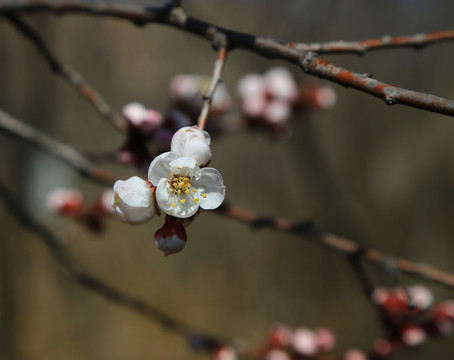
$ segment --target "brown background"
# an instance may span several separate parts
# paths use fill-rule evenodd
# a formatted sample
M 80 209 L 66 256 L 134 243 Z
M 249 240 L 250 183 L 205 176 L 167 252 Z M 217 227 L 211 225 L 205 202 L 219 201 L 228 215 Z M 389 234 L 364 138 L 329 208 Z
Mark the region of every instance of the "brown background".
M 359 284 L 344 256 L 297 238 L 270 231 L 253 232 L 239 223 L 205 212 L 189 229 L 189 244 L 181 254 L 165 258 L 154 246 L 153 235 L 162 220 L 138 227 L 129 227 L 112 218 L 106 231 L 100 238 L 62 219 L 55 219 L 43 209 L 46 192 L 58 186 L 79 186 L 92 201 L 103 188 L 79 178 L 74 171 L 39 151 L 1 134 L 0 180 L 8 185 L 36 216 L 60 234 L 70 231 L 77 237 L 69 249 L 78 264 L 116 287 L 138 296 L 200 328 L 258 344 L 272 323 L 279 320 L 292 326 L 331 327 L 338 335 L 337 355 L 352 347 L 366 349 L 381 332 L 375 311 L 360 291 Z M 294 219 L 311 218 L 328 230 L 382 250 L 454 272 L 453 118 L 399 106 L 389 107 L 376 98 L 334 85 L 338 93 L 338 105 L 330 112 L 312 114 L 308 119 L 292 119 L 293 136 L 287 141 L 274 142 L 262 134 L 240 134 L 213 142 L 213 165 L 223 173 L 229 201 L 265 214 L 284 216 Z M 191 352 L 181 339 L 134 314 L 66 281 L 48 250 L 0 207 L 0 359 L 129 359 L 198 359 L 204 356 Z M 168 106 L 168 80 L 177 73 L 210 74 L 215 55 L 206 41 L 176 30 L 153 24 L 140 28 L 121 20 L 74 15 L 59 17 L 47 14 L 26 16 L 63 62 L 73 65 L 118 111 L 126 103 L 135 100 L 162 111 Z M 433 1 L 285 0 L 217 1 L 185 1 L 189 14 L 237 30 L 296 41 L 354 40 L 444 30 L 452 28 L 453 1 Z M 89 154 L 110 151 L 119 147 L 123 137 L 104 122 L 67 84 L 53 75 L 29 43 L 4 21 L 0 20 L 0 108 Z M 366 55 L 324 56 L 339 65 L 405 87 L 454 99 L 454 84 L 452 72 L 453 43 L 444 43 L 419 51 L 404 49 L 375 52 Z M 281 62 L 264 59 L 243 51 L 230 53 L 223 80 L 233 95 L 238 78 L 249 72 L 262 72 Z M 447 358 L 453 354 L 453 336 L 429 343 L 416 353 L 398 353 L 394 359 Z M 367 267 L 377 285 L 393 285 L 393 279 L 382 269 L 374 265 Z M 438 299 L 453 298 L 453 292 L 432 285 Z M 306 77 L 297 67 L 288 66 L 299 82 Z

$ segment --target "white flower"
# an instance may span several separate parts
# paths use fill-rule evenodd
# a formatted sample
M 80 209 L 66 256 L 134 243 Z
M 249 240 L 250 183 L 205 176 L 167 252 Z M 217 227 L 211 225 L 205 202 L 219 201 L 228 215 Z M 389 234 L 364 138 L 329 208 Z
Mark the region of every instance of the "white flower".
M 172 216 L 182 218 L 186 218 L 190 217 L 196 213 L 200 207 L 207 210 L 217 208 L 223 202 L 225 195 L 225 188 L 221 174 L 215 168 L 204 168 L 200 169 L 196 160 L 190 157 L 179 157 L 176 153 L 171 151 L 162 154 L 155 158 L 150 165 L 148 173 L 148 178 L 156 187 L 156 200 L 162 211 Z
M 195 127 L 191 127 L 187 126 L 180 129 L 173 135 L 171 143 L 171 151 L 182 157 L 193 157 L 199 166 L 206 165 L 211 160 L 210 137 L 206 131 L 202 131 Z
M 154 207 L 151 188 L 147 182 L 137 176 L 133 176 L 125 181 L 120 180 L 115 183 L 113 188 L 114 192 L 111 202 L 112 206 L 123 222 L 130 224 L 142 224 L 152 219 L 154 215 Z

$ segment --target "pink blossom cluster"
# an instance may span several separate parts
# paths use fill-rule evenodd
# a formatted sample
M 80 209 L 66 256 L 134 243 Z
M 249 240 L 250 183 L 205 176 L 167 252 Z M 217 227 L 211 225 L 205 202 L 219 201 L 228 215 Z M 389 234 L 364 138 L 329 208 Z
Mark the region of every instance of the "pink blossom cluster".
M 274 136 L 279 136 L 286 135 L 289 131 L 289 122 L 291 115 L 298 111 L 313 109 L 330 109 L 336 104 L 336 94 L 331 86 L 315 86 L 303 83 L 299 87 L 289 70 L 281 67 L 276 67 L 269 70 L 264 74 L 252 73 L 245 76 L 240 80 L 237 86 L 237 91 L 241 104 L 241 111 L 247 126 L 254 128 L 263 128 Z
M 96 231 L 100 231 L 104 229 L 105 223 L 105 218 L 114 213 L 114 211 L 110 204 L 110 202 L 113 192 L 110 188 L 102 192 L 97 198 L 94 203 L 87 205 L 84 197 L 82 193 L 79 189 L 71 188 L 57 188 L 48 193 L 46 199 L 46 203 L 48 211 L 54 214 L 71 217 L 79 222 L 91 230 Z
M 372 351 L 375 357 L 385 357 L 391 354 L 395 350 L 406 347 L 414 347 L 422 344 L 428 340 L 430 336 L 445 336 L 452 332 L 454 321 L 454 301 L 445 301 L 433 304 L 434 300 L 432 292 L 426 287 L 419 285 L 415 285 L 405 288 L 400 286 L 392 289 L 378 288 L 373 292 L 373 300 L 377 306 L 381 309 L 384 320 L 392 331 L 388 337 L 381 338 L 376 340 L 373 345 Z

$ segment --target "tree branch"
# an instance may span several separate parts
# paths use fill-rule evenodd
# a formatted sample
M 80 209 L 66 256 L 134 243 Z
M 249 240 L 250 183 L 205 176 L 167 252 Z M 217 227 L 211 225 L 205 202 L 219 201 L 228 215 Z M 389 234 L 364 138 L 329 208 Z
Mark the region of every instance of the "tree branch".
M 83 176 L 104 184 L 112 185 L 119 177 L 99 167 L 92 163 L 71 146 L 64 144 L 60 142 L 32 127 L 14 118 L 0 109 L 0 130 L 18 139 L 22 140 L 38 147 L 74 168 Z
M 70 259 L 64 249 L 61 245 L 64 241 L 55 236 L 50 230 L 40 223 L 27 212 L 7 189 L 0 182 L 0 200 L 23 227 L 35 233 L 38 237 L 51 251 L 55 259 L 61 267 L 66 277 L 77 285 L 90 291 L 102 297 L 108 301 L 133 311 L 147 319 L 153 323 L 190 341 L 196 336 L 201 343 L 197 344 L 200 350 L 211 351 L 222 344 L 230 343 L 229 340 L 197 331 L 193 327 L 178 319 L 165 313 L 156 307 L 138 298 L 123 292 L 117 289 L 76 266 Z
M 393 256 L 372 248 L 364 247 L 351 240 L 326 232 L 319 228 L 311 221 L 296 222 L 283 218 L 274 218 L 261 216 L 249 210 L 228 204 L 224 203 L 221 207 L 216 210 L 220 214 L 240 221 L 247 224 L 256 229 L 266 227 L 281 231 L 295 234 L 313 241 L 334 250 L 349 256 L 355 255 L 372 262 L 378 263 L 387 268 L 391 263 L 395 269 L 410 275 L 439 284 L 454 290 L 454 274 L 448 273 L 426 264 L 418 263 L 402 258 Z
M 360 55 L 362 55 L 373 50 L 378 50 L 396 48 L 403 48 L 407 47 L 416 49 L 420 49 L 426 46 L 435 44 L 441 42 L 454 40 L 454 30 L 448 30 L 450 31 L 445 31 L 430 33 L 425 33 L 403 36 L 383 36 L 382 38 L 359 41 L 335 41 L 315 43 L 289 43 L 288 46 L 303 51 L 308 51 L 315 52 L 319 54 L 339 54 L 354 53 Z
M 125 131 L 127 128 L 127 123 L 124 118 L 116 114 L 99 93 L 94 90 L 89 84 L 85 82 L 82 76 L 68 66 L 61 64 L 57 58 L 52 53 L 38 34 L 33 28 L 15 14 L 10 13 L 6 17 L 10 22 L 10 23 L 31 42 L 46 61 L 52 71 L 73 86 L 78 93 L 84 98 L 96 109 L 98 113 L 108 121 L 116 128 L 121 131 Z
M 210 23 L 188 16 L 181 7 L 174 8 L 172 1 L 162 7 L 152 7 L 115 1 L 105 2 L 92 1 L 87 3 L 80 0 L 64 0 L 56 2 L 51 0 L 5 0 L 0 6 L 0 13 L 23 12 L 50 11 L 60 14 L 65 13 L 86 13 L 94 15 L 116 17 L 128 20 L 138 25 L 143 25 L 153 22 L 168 25 L 196 35 L 211 41 L 220 34 L 225 36 L 228 46 L 227 50 L 238 48 L 244 49 L 265 57 L 281 59 L 294 64 L 300 64 L 305 72 L 384 99 L 389 104 L 401 104 L 425 110 L 450 116 L 454 116 L 454 101 L 433 95 L 401 88 L 340 68 L 317 57 L 312 53 L 293 48 L 274 39 L 256 36 L 220 27 Z

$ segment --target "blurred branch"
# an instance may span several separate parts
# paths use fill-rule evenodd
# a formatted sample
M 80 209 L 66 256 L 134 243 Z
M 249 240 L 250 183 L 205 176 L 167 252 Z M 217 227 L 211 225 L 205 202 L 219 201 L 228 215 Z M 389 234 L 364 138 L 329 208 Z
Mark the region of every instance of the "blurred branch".
M 398 36 L 394 37 L 390 36 L 383 36 L 382 38 L 359 41 L 335 41 L 315 43 L 289 43 L 288 46 L 303 51 L 308 51 L 315 52 L 319 54 L 338 54 L 355 53 L 361 55 L 373 50 L 378 50 L 394 48 L 401 48 L 408 47 L 416 49 L 420 49 L 426 46 L 445 41 L 450 41 L 454 40 L 454 30 L 445 31 L 430 33 L 424 33 L 405 36 Z
M 109 185 L 113 184 L 119 177 L 99 167 L 92 163 L 76 150 L 70 146 L 60 142 L 32 127 L 14 118 L 0 109 L 0 130 L 18 139 L 22 140 L 38 147 L 56 157 L 72 167 L 85 177 Z
M 13 12 L 24 12 L 51 11 L 59 14 L 68 13 L 86 13 L 94 15 L 116 17 L 129 20 L 138 25 L 143 25 L 153 22 L 172 26 L 212 41 L 222 33 L 228 44 L 227 50 L 238 48 L 246 49 L 264 57 L 281 59 L 288 62 L 301 65 L 305 72 L 375 96 L 381 98 L 388 104 L 400 104 L 450 116 L 454 116 L 454 101 L 429 94 L 409 90 L 371 79 L 369 75 L 362 75 L 340 68 L 317 57 L 312 53 L 293 48 L 272 38 L 260 37 L 220 27 L 210 23 L 188 16 L 181 7 L 173 7 L 174 1 L 160 7 L 153 7 L 117 1 L 103 2 L 94 1 L 86 2 L 79 0 L 62 0 L 57 2 L 50 0 L 4 0 L 0 5 L 0 13 L 7 15 Z
M 210 83 L 207 90 L 203 97 L 203 105 L 198 120 L 198 129 L 203 130 L 205 126 L 210 108 L 217 86 L 221 81 L 222 72 L 225 62 L 227 53 L 225 44 L 222 44 L 218 51 L 218 55 L 214 67 L 213 72 Z
M 65 250 L 61 245 L 64 241 L 55 236 L 50 230 L 41 224 L 27 212 L 8 190 L 0 182 L 0 200 L 21 225 L 36 234 L 52 252 L 53 256 L 62 268 L 66 277 L 78 285 L 92 292 L 97 294 L 107 300 L 118 305 L 129 309 L 135 312 L 159 326 L 165 329 L 183 337 L 189 341 L 193 340 L 194 336 L 198 337 L 200 349 L 211 351 L 216 347 L 227 342 L 223 339 L 219 339 L 213 336 L 195 331 L 193 327 L 174 317 L 167 314 L 159 309 L 140 299 L 123 292 L 115 288 L 76 266 L 69 258 Z
M 116 128 L 121 131 L 125 131 L 127 128 L 127 123 L 125 119 L 114 112 L 99 93 L 94 90 L 88 83 L 86 83 L 82 76 L 68 66 L 61 64 L 57 58 L 52 53 L 38 34 L 33 28 L 15 14 L 7 14 L 6 17 L 15 28 L 29 40 L 30 40 L 43 58 L 45 59 L 52 71 L 70 84 L 78 91 L 80 95 L 84 98 L 96 109 L 98 113 L 108 121 Z
M 261 216 L 249 210 L 225 203 L 215 211 L 219 213 L 247 224 L 256 229 L 266 227 L 281 231 L 295 234 L 308 239 L 349 256 L 355 255 L 372 262 L 378 263 L 388 269 L 390 265 L 402 272 L 417 277 L 454 289 L 454 274 L 442 271 L 436 268 L 422 263 L 418 263 L 402 258 L 393 256 L 372 248 L 362 246 L 351 240 L 326 232 L 319 228 L 311 221 L 296 222 L 283 218 L 278 217 L 274 218 Z

